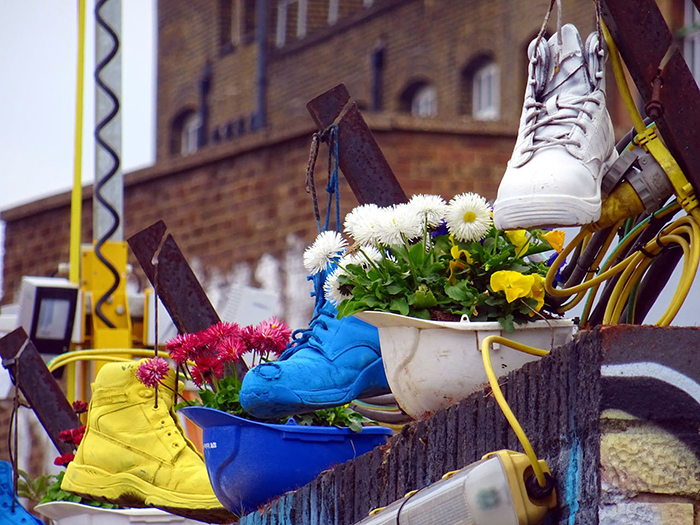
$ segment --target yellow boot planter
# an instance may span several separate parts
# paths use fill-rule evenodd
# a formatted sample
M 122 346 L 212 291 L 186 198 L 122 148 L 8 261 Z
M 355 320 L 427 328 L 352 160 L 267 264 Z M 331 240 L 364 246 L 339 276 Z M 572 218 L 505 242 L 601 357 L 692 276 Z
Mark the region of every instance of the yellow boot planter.
M 73 461 L 68 465 L 61 489 L 94 499 L 99 499 L 125 506 L 158 507 L 174 513 L 204 521 L 227 523 L 236 518 L 224 509 L 212 490 L 203 458 L 184 434 L 172 409 L 175 396 L 175 374 L 172 369 L 157 390 L 159 402 L 155 402 L 156 390 L 141 383 L 136 377 L 139 361 L 107 363 L 99 372 L 92 386 L 93 393 L 88 412 L 87 428 Z

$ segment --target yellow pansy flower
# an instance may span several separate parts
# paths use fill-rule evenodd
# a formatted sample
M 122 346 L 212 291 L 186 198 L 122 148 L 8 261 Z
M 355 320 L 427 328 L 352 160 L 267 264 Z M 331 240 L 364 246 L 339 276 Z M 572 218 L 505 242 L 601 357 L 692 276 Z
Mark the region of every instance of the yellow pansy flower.
M 506 270 L 493 273 L 490 279 L 490 286 L 495 291 L 501 291 L 505 292 L 506 298 L 509 304 L 519 298 L 526 297 L 531 293 L 535 280 L 534 275 L 524 275 L 519 272 Z
M 526 230 L 514 230 L 510 231 L 506 231 L 504 232 L 509 240 L 516 248 L 516 256 L 520 256 L 526 253 L 529 247 L 529 241 L 528 236 Z
M 558 230 L 553 230 L 545 233 L 542 237 L 553 249 L 559 253 L 563 250 L 564 243 L 565 237 L 565 232 Z
M 544 304 L 545 290 L 544 283 L 544 279 L 538 274 L 533 274 L 534 282 L 531 289 L 529 294 L 526 296 L 536 299 L 537 303 L 534 310 L 539 311 Z M 530 312 L 530 316 L 534 316 L 534 312 Z
M 454 260 L 458 261 L 462 260 L 468 264 L 470 264 L 473 262 L 472 258 L 470 254 L 467 250 L 460 249 L 458 245 L 453 245 L 450 252 Z
M 450 271 L 448 279 L 449 284 L 454 285 L 457 283 L 457 278 L 455 274 L 460 271 L 466 268 L 467 265 L 460 261 L 454 260 L 449 262 L 449 271 Z

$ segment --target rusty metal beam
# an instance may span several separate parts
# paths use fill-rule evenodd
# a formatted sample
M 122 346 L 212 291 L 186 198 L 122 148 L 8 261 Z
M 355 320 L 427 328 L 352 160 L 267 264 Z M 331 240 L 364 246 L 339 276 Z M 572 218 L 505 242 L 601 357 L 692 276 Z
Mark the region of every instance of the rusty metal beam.
M 386 206 L 397 203 L 407 202 L 407 197 L 353 100 L 344 84 L 340 84 L 310 101 L 307 108 L 318 128 L 322 130 L 333 124 L 338 124 L 339 165 L 359 204 L 374 203 L 380 206 Z
M 671 47 L 675 45 L 672 34 L 654 0 L 602 0 L 602 14 L 624 61 L 645 103 L 650 101 L 652 81 L 658 73 L 663 81 L 659 99 L 665 111 L 656 121 L 665 142 L 696 191 L 700 193 L 700 100 L 700 90 L 679 50 Z M 700 3 L 694 0 L 696 7 Z M 665 57 L 670 57 L 665 64 Z
M 73 445 L 59 441 L 59 432 L 79 427 L 81 424 L 71 405 L 56 382 L 34 345 L 22 327 L 18 328 L 4 337 L 0 341 L 0 354 L 4 366 L 9 372 L 15 385 L 17 385 L 35 413 L 57 450 L 62 454 L 73 452 Z
M 220 321 L 219 317 L 174 239 L 168 232 L 165 223 L 161 220 L 129 238 L 127 242 L 137 259 L 180 333 L 193 333 L 203 330 Z M 244 362 L 240 361 L 236 364 L 239 378 L 248 370 Z M 153 260 L 157 252 L 157 272 Z

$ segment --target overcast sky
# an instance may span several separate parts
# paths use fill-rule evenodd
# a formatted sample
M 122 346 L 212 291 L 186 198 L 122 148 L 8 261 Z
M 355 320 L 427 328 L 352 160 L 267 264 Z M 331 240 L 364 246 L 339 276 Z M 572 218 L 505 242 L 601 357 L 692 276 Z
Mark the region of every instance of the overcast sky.
M 46 196 L 70 190 L 73 180 L 73 165 L 77 51 L 77 0 L 0 0 L 0 70 L 3 74 L 0 84 L 0 211 Z M 122 122 L 123 134 L 122 169 L 126 172 L 152 164 L 155 157 L 155 92 L 156 0 L 123 0 L 123 16 L 121 45 L 123 65 Z M 94 0 L 87 0 L 87 7 L 83 163 L 83 181 L 88 184 L 94 180 Z M 3 241 L 0 227 L 0 247 Z
M 4 72 L 0 87 L 0 153 L 3 185 L 0 194 L 0 210 L 69 188 L 72 184 L 77 51 L 77 0 L 0 0 L 0 71 Z M 154 158 L 155 46 L 156 39 L 155 0 L 123 0 L 122 48 L 123 66 L 123 143 L 122 165 L 125 171 L 152 163 Z M 88 0 L 86 41 L 85 97 L 83 181 L 92 181 L 94 176 L 94 80 L 94 28 L 93 1 Z

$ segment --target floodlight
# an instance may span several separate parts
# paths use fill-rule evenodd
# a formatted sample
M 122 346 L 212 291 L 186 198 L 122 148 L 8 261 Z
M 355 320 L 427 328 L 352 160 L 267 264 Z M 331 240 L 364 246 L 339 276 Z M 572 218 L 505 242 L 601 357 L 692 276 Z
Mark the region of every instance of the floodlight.
M 18 325 L 23 327 L 39 352 L 49 354 L 59 354 L 65 352 L 69 349 L 75 317 L 78 294 L 78 286 L 63 278 L 31 277 L 23 277 L 22 281 L 19 304 Z
M 540 488 L 534 476 L 530 461 L 525 454 L 503 450 L 486 455 L 483 459 L 460 470 L 446 474 L 443 479 L 421 490 L 410 493 L 403 499 L 395 502 L 384 508 L 375 510 L 357 525 L 532 525 L 541 523 L 548 510 L 556 507 L 556 498 L 551 477 L 545 461 L 538 461 L 546 473 L 547 487 Z

